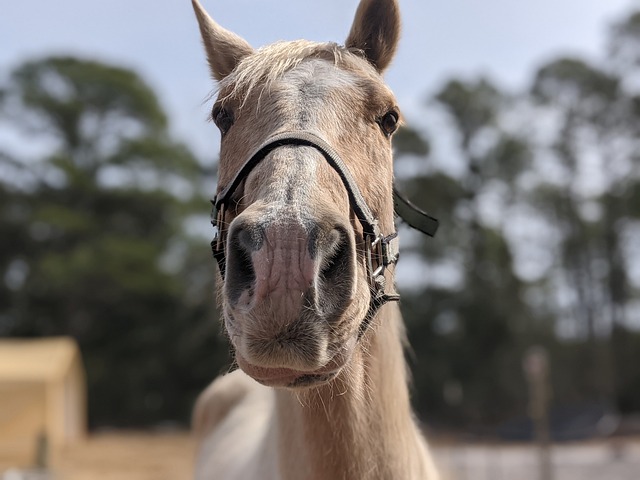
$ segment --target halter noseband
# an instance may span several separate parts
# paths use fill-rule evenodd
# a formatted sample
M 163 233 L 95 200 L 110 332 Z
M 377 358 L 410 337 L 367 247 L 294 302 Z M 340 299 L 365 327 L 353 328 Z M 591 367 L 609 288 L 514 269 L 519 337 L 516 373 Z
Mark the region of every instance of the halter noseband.
M 332 168 L 337 172 L 347 191 L 350 204 L 362 227 L 363 232 L 366 266 L 371 294 L 369 309 L 360 326 L 358 338 L 362 337 L 378 309 L 388 301 L 398 301 L 400 297 L 396 292 L 386 293 L 384 273 L 388 266 L 397 263 L 399 255 L 397 231 L 385 236 L 380 231 L 377 220 L 373 215 L 346 165 L 338 154 L 325 140 L 307 130 L 281 133 L 268 138 L 243 165 L 229 184 L 212 200 L 213 208 L 211 219 L 215 232 L 211 245 L 214 257 L 218 264 L 223 281 L 226 273 L 226 261 L 225 248 L 226 232 L 224 219 L 227 205 L 237 187 L 264 158 L 277 148 L 288 145 L 313 147 L 321 153 Z M 394 187 L 394 209 L 411 226 L 431 236 L 435 235 L 439 222 L 420 210 L 399 194 Z

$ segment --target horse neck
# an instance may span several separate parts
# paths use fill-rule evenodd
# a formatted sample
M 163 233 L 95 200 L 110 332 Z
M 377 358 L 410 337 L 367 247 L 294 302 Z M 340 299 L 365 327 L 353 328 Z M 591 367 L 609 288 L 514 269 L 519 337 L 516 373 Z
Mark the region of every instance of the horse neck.
M 422 439 L 414 423 L 410 407 L 402 341 L 404 333 L 397 305 L 393 304 L 382 307 L 375 321 L 377 326 L 372 328 L 355 353 L 351 362 L 331 384 L 299 394 L 283 390 L 277 392 L 277 432 L 280 449 L 280 459 L 285 479 L 370 479 L 427 478 L 423 466 L 426 455 Z

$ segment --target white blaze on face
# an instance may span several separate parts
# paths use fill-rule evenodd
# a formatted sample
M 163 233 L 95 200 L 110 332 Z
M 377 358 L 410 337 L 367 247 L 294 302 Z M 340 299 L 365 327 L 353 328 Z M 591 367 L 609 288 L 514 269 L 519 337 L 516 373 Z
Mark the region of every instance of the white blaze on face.
M 310 131 L 326 139 L 328 130 L 335 125 L 336 97 L 347 89 L 354 90 L 356 85 L 356 79 L 354 75 L 337 67 L 328 61 L 320 59 L 312 59 L 301 63 L 268 88 L 264 95 L 268 96 L 270 105 L 264 107 L 271 114 L 272 109 L 286 119 L 285 129 L 291 131 Z M 273 170 L 268 190 L 262 200 L 267 204 L 266 221 L 296 218 L 300 220 L 313 217 L 314 194 L 320 195 L 317 178 L 319 162 L 326 162 L 322 154 L 312 147 L 279 147 L 265 160 Z

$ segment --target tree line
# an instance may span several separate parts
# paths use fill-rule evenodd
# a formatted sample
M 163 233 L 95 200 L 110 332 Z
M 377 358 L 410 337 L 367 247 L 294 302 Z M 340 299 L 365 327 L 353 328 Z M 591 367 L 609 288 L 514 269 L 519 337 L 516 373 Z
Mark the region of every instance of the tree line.
M 187 147 L 169 135 L 167 118 L 154 92 L 136 73 L 123 68 L 75 58 L 56 57 L 24 63 L 12 73 L 2 93 L 2 115 L 5 128 L 11 127 L 19 141 L 43 143 L 45 152 L 22 158 L 6 150 L 2 152 L 2 180 L 0 184 L 0 270 L 5 274 L 0 289 L 0 335 L 28 337 L 71 334 L 80 344 L 87 373 L 91 425 L 131 426 L 153 424 L 163 420 L 187 421 L 194 397 L 226 360 L 225 345 L 218 335 L 213 291 L 213 265 L 205 261 L 211 254 L 206 242 L 185 228 L 190 219 L 206 220 L 208 202 L 198 184 L 214 175 L 200 164 Z
M 434 271 L 445 270 L 455 280 L 444 285 L 432 281 L 412 290 L 404 305 L 417 358 L 415 375 L 417 407 L 425 415 L 459 426 L 497 424 L 527 411 L 527 388 L 522 369 L 522 358 L 531 346 L 542 345 L 550 352 L 555 406 L 598 404 L 610 412 L 625 413 L 640 410 L 640 296 L 640 83 L 640 11 L 626 16 L 610 28 L 607 50 L 599 60 L 562 56 L 538 67 L 526 91 L 507 92 L 487 78 L 451 79 L 429 100 L 427 108 L 439 111 L 453 133 L 445 155 L 428 141 L 428 131 L 413 130 L 404 136 L 412 141 L 398 144 L 399 162 L 423 163 L 423 174 L 404 180 L 411 197 L 434 211 L 443 223 L 437 241 L 416 241 L 411 248 L 424 263 L 425 279 Z
M 395 139 L 398 182 L 409 197 L 442 220 L 437 239 L 423 239 L 404 230 L 402 260 L 419 265 L 404 281 L 402 309 L 409 328 L 415 407 L 433 426 L 445 428 L 492 428 L 527 412 L 527 386 L 522 371 L 522 356 L 534 344 L 549 350 L 554 406 L 596 403 L 621 414 L 640 410 L 640 39 L 640 11 L 626 15 L 610 28 L 606 52 L 597 60 L 563 56 L 538 67 L 526 91 L 507 91 L 489 78 L 452 78 L 424 102 L 424 114 L 439 117 L 439 130 L 419 121 L 400 130 Z M 169 133 L 169 121 L 154 92 L 135 72 L 120 67 L 71 57 L 50 57 L 20 64 L 0 87 L 0 127 L 31 148 L 0 148 L 0 335 L 28 337 L 68 334 L 80 343 L 87 371 L 92 426 L 144 426 L 166 421 L 187 423 L 194 396 L 217 374 L 229 367 L 228 346 L 219 331 L 213 286 L 215 267 L 207 242 L 189 226 L 208 219 L 208 192 L 215 181 L 215 166 L 201 164 L 191 151 Z

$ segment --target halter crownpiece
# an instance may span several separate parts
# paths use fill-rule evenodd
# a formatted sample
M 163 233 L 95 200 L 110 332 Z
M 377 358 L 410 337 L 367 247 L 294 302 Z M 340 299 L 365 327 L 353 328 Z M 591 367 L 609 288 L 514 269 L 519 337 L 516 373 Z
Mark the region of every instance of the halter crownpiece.
M 235 190 L 250 173 L 269 153 L 282 146 L 292 145 L 313 147 L 321 153 L 332 168 L 337 172 L 347 191 L 350 204 L 362 227 L 363 232 L 367 270 L 371 293 L 369 309 L 360 327 L 359 338 L 363 335 L 378 309 L 387 301 L 399 301 L 399 296 L 396 292 L 386 293 L 384 273 L 388 266 L 397 263 L 399 255 L 397 232 L 385 235 L 380 231 L 377 220 L 373 215 L 346 165 L 338 154 L 325 140 L 313 133 L 306 131 L 280 133 L 267 139 L 243 165 L 228 185 L 212 200 L 213 208 L 211 216 L 211 222 L 215 230 L 214 237 L 211 243 L 213 255 L 217 262 L 223 279 L 226 273 L 225 235 L 225 209 Z M 409 226 L 433 237 L 438 229 L 438 221 L 413 205 L 394 188 L 394 210 Z

